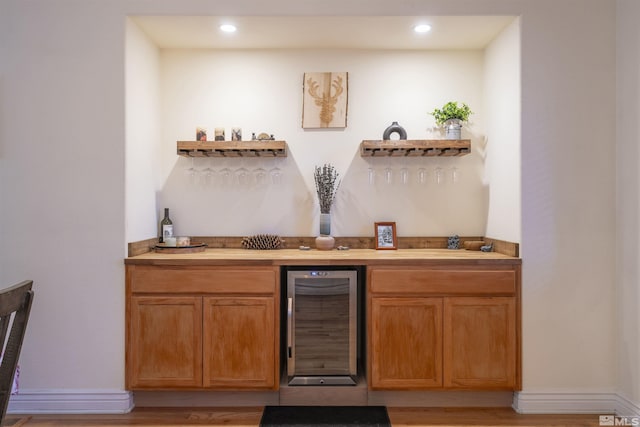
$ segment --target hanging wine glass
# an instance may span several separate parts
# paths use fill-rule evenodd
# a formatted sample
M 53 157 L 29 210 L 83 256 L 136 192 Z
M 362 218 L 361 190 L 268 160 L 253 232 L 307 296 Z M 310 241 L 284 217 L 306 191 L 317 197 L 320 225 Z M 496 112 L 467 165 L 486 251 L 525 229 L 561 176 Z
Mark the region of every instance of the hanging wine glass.
M 419 184 L 422 185 L 426 184 L 427 182 L 427 170 L 424 168 L 422 167 L 418 169 L 417 174 L 417 179 Z
M 215 171 L 212 167 L 212 159 L 210 158 L 208 159 L 207 160 L 207 166 L 201 171 L 203 179 L 203 182 L 204 186 L 211 186 L 214 184 L 215 178 Z
M 257 168 L 253 170 L 253 174 L 256 186 L 259 187 L 263 187 L 267 184 L 268 178 L 268 172 L 259 164 Z
M 455 166 L 451 168 L 451 175 L 452 183 L 455 184 L 459 183 L 460 179 L 460 169 Z
M 438 184 L 439 185 L 444 183 L 444 171 L 442 167 L 441 166 L 437 166 L 434 171 L 434 176 L 436 184 Z
M 274 167 L 269 171 L 269 176 L 270 174 L 272 184 L 276 185 L 280 185 L 282 184 L 283 174 L 282 170 L 278 167 L 278 163 L 276 163 Z M 280 162 L 279 158 L 276 162 Z
M 376 177 L 376 172 L 374 168 L 373 167 L 369 167 L 368 170 L 368 184 L 371 185 L 375 185 Z
M 195 159 L 194 157 L 190 157 L 191 162 L 189 167 L 185 170 L 185 173 L 189 180 L 190 184 L 194 185 L 197 183 L 198 173 L 199 173 L 195 166 Z

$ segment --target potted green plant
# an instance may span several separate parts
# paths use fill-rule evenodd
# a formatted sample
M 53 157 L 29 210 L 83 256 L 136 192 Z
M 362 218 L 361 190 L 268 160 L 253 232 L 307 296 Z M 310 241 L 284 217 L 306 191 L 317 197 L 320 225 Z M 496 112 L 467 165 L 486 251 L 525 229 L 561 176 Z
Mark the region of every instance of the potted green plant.
M 435 121 L 438 126 L 445 126 L 446 139 L 456 140 L 461 139 L 461 131 L 462 123 L 468 121 L 469 117 L 473 113 L 470 108 L 465 102 L 460 105 L 454 101 L 449 101 L 440 109 L 436 108 L 430 114 L 434 116 Z

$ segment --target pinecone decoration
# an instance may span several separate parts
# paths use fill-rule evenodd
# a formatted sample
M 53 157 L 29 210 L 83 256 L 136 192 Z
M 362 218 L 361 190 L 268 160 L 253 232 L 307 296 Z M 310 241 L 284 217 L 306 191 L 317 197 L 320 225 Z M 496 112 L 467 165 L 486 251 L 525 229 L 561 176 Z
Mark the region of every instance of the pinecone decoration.
M 257 235 L 250 236 L 242 238 L 242 246 L 246 249 L 267 250 L 280 249 L 284 247 L 284 240 L 277 235 L 263 234 L 259 234 Z

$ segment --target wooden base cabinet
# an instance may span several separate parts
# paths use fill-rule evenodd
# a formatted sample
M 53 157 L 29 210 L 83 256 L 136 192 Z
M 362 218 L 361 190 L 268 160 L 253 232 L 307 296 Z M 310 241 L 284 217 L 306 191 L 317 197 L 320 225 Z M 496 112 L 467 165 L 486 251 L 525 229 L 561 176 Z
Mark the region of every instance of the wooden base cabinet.
M 443 299 L 444 307 L 444 361 L 444 386 L 450 388 L 509 389 L 516 387 L 516 308 L 515 297 L 455 297 Z
M 442 386 L 442 300 L 438 298 L 373 298 L 371 308 L 372 356 L 371 384 L 381 388 L 421 388 Z
M 497 269 L 410 268 L 402 270 L 375 266 L 368 271 L 368 332 L 369 336 L 368 357 L 369 387 L 374 390 L 442 389 L 475 390 L 517 390 L 521 388 L 520 372 L 519 309 L 519 266 Z
M 276 382 L 274 368 L 276 361 L 273 349 L 275 340 L 274 309 L 274 298 L 270 297 L 239 298 L 231 297 L 205 297 L 204 302 L 204 388 L 232 388 L 241 384 L 248 387 L 263 388 L 272 388 Z
M 131 390 L 224 389 L 277 390 L 279 373 L 279 348 L 276 331 L 279 331 L 279 269 L 275 267 L 166 267 L 129 265 L 127 269 L 127 331 L 126 354 L 126 387 Z
M 130 329 L 136 338 L 130 341 L 128 364 L 129 381 L 132 386 L 143 385 L 149 387 L 199 387 L 202 383 L 202 302 L 200 297 L 164 297 L 143 296 L 130 298 Z

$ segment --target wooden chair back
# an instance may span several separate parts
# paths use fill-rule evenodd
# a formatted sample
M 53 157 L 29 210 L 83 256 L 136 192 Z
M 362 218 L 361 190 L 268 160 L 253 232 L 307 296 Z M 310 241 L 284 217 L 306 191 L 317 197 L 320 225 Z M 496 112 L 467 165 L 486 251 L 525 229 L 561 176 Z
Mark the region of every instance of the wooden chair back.
M 5 289 L 0 290 L 0 343 L 1 347 L 0 376 L 0 422 L 4 420 L 9 400 L 11 395 L 13 382 L 31 308 L 33 298 L 32 281 L 28 280 Z

